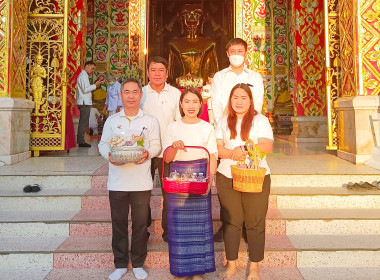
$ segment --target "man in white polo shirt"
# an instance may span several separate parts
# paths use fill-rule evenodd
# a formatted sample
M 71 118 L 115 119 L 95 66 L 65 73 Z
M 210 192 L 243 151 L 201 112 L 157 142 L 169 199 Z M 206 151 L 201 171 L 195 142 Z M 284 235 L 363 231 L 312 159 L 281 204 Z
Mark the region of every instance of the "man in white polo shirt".
M 212 108 L 216 122 L 217 123 L 226 113 L 229 98 L 231 90 L 237 83 L 245 83 L 250 86 L 253 96 L 254 109 L 259 113 L 261 113 L 264 99 L 264 85 L 262 76 L 258 73 L 250 69 L 248 69 L 245 63 L 245 57 L 247 53 L 247 44 L 242 38 L 233 38 L 226 44 L 226 52 L 230 62 L 230 66 L 218 72 L 214 75 L 211 93 L 211 98 Z M 223 242 L 223 224 L 218 232 L 214 236 L 214 241 L 219 242 Z
M 218 72 L 214 75 L 211 94 L 212 109 L 217 122 L 225 115 L 225 111 L 227 107 L 231 90 L 237 83 L 246 83 L 250 86 L 252 91 L 255 110 L 259 113 L 261 113 L 264 97 L 264 88 L 262 75 L 246 67 L 245 62 L 245 57 L 247 53 L 247 44 L 242 38 L 234 38 L 229 41 L 226 46 L 226 51 L 230 62 L 230 66 Z
M 104 82 L 100 81 L 96 81 L 92 86 L 89 81 L 89 77 L 94 71 L 96 66 L 93 61 L 87 61 L 84 65 L 84 67 L 77 79 L 76 98 L 76 102 L 78 106 L 79 112 L 80 110 L 80 115 L 77 134 L 77 142 L 80 147 L 91 147 L 91 145 L 85 142 L 84 135 L 87 127 L 89 123 L 90 112 L 92 104 L 92 93 L 95 89 L 100 87 L 100 85 Z
M 143 111 L 155 116 L 159 122 L 161 139 L 164 139 L 168 125 L 173 122 L 180 119 L 181 117 L 179 110 L 179 101 L 181 93 L 178 89 L 167 84 L 166 81 L 168 77 L 168 64 L 167 60 L 159 56 L 155 56 L 148 61 L 147 68 L 147 75 L 149 79 L 149 84 L 143 87 L 144 96 L 141 105 Z M 165 242 L 167 239 L 167 212 L 166 195 L 163 190 L 163 200 L 162 223 L 163 232 L 162 236 Z M 161 181 L 162 171 L 162 153 L 157 157 L 152 159 L 151 171 L 153 179 L 155 171 L 158 167 Z M 165 168 L 166 171 L 169 168 Z
M 142 268 L 147 255 L 148 228 L 150 209 L 149 205 L 153 184 L 150 171 L 150 159 L 155 157 L 161 153 L 161 144 L 158 120 L 153 116 L 144 112 L 140 108 L 140 103 L 142 96 L 142 87 L 140 82 L 134 78 L 130 78 L 122 83 L 120 97 L 124 107 L 120 112 L 108 117 L 104 127 L 102 136 L 99 146 L 99 151 L 103 157 L 109 161 L 109 173 L 107 187 L 109 191 L 112 225 L 112 246 L 114 257 L 115 271 L 109 275 L 109 280 L 119 280 L 126 273 L 129 261 L 128 242 L 128 221 L 129 207 L 131 207 L 132 229 L 131 260 L 134 275 L 138 279 L 144 279 L 148 277 L 147 272 Z M 121 165 L 113 161 L 110 151 L 110 146 L 108 142 L 111 138 L 118 136 L 129 140 L 133 134 L 144 138 L 144 148 L 142 158 L 136 163 L 129 163 Z

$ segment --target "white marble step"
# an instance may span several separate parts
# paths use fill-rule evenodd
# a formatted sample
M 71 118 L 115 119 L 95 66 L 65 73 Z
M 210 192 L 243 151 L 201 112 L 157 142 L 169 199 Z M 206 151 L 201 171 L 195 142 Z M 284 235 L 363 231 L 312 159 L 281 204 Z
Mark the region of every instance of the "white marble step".
M 378 280 L 380 275 L 380 267 L 325 267 L 321 268 L 317 267 L 299 267 L 298 269 L 301 274 L 305 280 L 322 280 L 320 279 L 327 280 Z
M 91 188 L 91 184 L 92 176 L 90 175 L 27 175 L 0 175 L 0 185 L 2 190 L 22 190 L 24 186 L 34 184 L 38 184 L 44 189 L 52 189 L 63 188 L 67 189 L 86 188 Z
M 13 280 L 44 280 L 52 270 L 51 268 L 46 268 L 44 269 L 0 269 L 0 274 L 2 278 L 0 279 Z M 74 279 L 76 278 L 72 278 L 70 279 Z M 67 280 L 69 280 L 68 277 Z

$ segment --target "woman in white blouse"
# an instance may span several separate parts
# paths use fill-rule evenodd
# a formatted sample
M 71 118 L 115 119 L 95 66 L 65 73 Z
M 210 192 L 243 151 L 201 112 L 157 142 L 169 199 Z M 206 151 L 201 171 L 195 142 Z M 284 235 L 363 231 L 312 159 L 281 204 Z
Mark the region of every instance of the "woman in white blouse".
M 221 218 L 224 224 L 224 240 L 227 263 L 227 269 L 219 274 L 219 279 L 230 279 L 237 271 L 237 260 L 243 222 L 245 223 L 249 251 L 250 265 L 247 280 L 255 280 L 260 279 L 258 267 L 258 262 L 264 259 L 265 233 L 265 220 L 268 208 L 268 199 L 270 191 L 270 171 L 265 158 L 260 163 L 260 167 L 266 168 L 266 174 L 263 185 L 263 191 L 260 193 L 245 193 L 234 190 L 231 171 L 231 165 L 235 165 L 237 161 L 246 159 L 244 144 L 247 139 L 253 140 L 259 147 L 262 152 L 271 153 L 273 148 L 273 133 L 268 119 L 254 110 L 252 94 L 250 87 L 246 84 L 241 83 L 234 86 L 231 91 L 228 106 L 228 115 L 223 117 L 218 123 L 217 134 L 217 140 L 218 154 L 221 159 L 217 172 L 216 181 L 220 203 L 222 209 Z
M 216 171 L 217 151 L 215 132 L 213 126 L 199 118 L 203 105 L 201 93 L 194 89 L 187 89 L 181 93 L 180 102 L 180 111 L 182 118 L 168 126 L 167 133 L 163 143 L 164 148 L 172 146 L 167 152 L 165 158 L 166 163 L 172 162 L 172 167 L 180 163 L 185 164 L 189 163 L 188 168 L 195 168 L 194 162 L 199 165 L 199 159 L 206 161 L 207 155 L 204 150 L 187 148 L 184 146 L 200 146 L 206 148 L 210 154 L 210 163 L 209 185 L 206 194 L 202 195 L 177 194 L 171 193 L 167 193 L 168 209 L 168 228 L 170 271 L 175 277 L 174 279 L 186 279 L 191 276 L 193 280 L 203 279 L 203 274 L 215 271 L 215 265 L 212 228 L 211 203 L 211 198 L 210 187 Z

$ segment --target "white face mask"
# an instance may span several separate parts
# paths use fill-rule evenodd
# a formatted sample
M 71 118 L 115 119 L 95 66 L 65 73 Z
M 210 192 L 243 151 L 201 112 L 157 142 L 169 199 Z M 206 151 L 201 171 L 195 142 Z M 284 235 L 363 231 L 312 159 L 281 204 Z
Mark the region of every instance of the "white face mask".
M 238 55 L 230 55 L 229 58 L 230 63 L 235 67 L 238 67 L 242 65 L 243 64 L 245 59 L 244 56 Z

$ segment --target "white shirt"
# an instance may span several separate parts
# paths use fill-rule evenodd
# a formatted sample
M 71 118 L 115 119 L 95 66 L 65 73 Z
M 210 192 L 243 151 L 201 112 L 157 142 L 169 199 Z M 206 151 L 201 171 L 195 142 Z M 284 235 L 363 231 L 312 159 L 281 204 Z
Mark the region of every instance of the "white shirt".
M 240 138 L 241 125 L 242 119 L 238 119 L 237 126 L 236 124 L 237 135 L 234 139 L 230 139 L 230 131 L 228 127 L 227 120 L 227 116 L 225 116 L 219 121 L 216 135 L 218 140 L 223 140 L 225 147 L 231 150 L 241 145 L 245 145 L 245 141 Z M 261 114 L 259 114 L 254 117 L 251 129 L 249 135 L 249 139 L 253 140 L 256 145 L 259 139 L 268 139 L 273 141 L 273 132 L 268 118 Z M 230 165 L 236 165 L 238 161 L 234 161 L 231 159 L 221 159 L 220 163 L 217 170 L 219 172 L 228 178 L 232 178 L 231 169 Z M 270 170 L 265 157 L 260 163 L 258 167 L 266 168 L 266 175 L 270 174 Z
M 262 76 L 258 73 L 245 67 L 241 73 L 237 74 L 233 71 L 231 67 L 227 67 L 214 75 L 211 94 L 212 110 L 213 108 L 214 115 L 217 122 L 225 115 L 224 112 L 228 104 L 230 94 L 232 89 L 236 84 L 241 83 L 247 83 L 252 85 L 251 89 L 253 96 L 253 101 L 255 110 L 259 113 L 261 113 L 263 104 L 264 94 L 264 89 L 263 80 Z
M 96 108 L 92 107 L 91 106 L 90 113 L 89 122 L 90 126 L 92 124 L 97 124 L 97 119 L 100 115 L 99 111 Z
M 156 117 L 159 123 L 160 127 L 160 131 L 161 139 L 164 139 L 168 125 L 173 122 L 180 119 L 181 117 L 179 110 L 179 101 L 181 93 L 178 89 L 169 85 L 166 82 L 164 89 L 159 93 L 152 89 L 149 84 L 142 89 L 144 94 L 142 100 L 141 107 L 143 111 L 148 113 Z M 158 156 L 162 158 L 162 153 Z
M 95 84 L 91 85 L 89 81 L 89 77 L 87 73 L 83 70 L 82 70 L 77 79 L 76 95 L 76 99 L 77 105 L 92 105 L 92 91 L 96 90 L 96 86 Z
M 215 130 L 213 126 L 209 123 L 205 121 L 201 120 L 197 123 L 193 124 L 186 124 L 181 119 L 177 121 L 170 124 L 167 129 L 167 132 L 163 141 L 163 150 L 172 145 L 173 142 L 181 140 L 183 141 L 185 146 L 200 146 L 206 148 L 210 154 L 214 154 L 217 159 L 217 148 Z M 207 153 L 201 149 L 196 149 L 190 148 L 186 151 L 178 150 L 174 160 L 194 160 L 207 157 Z
M 161 147 L 159 130 L 159 126 L 156 118 L 140 110 L 136 116 L 127 118 L 123 110 L 109 117 L 108 117 L 103 129 L 101 140 L 98 146 L 100 154 L 107 160 L 109 159 L 108 153 L 109 153 L 111 149 L 108 142 L 112 137 L 119 136 L 127 138 L 133 134 L 138 135 L 142 132 L 144 127 L 146 128 L 143 133 L 145 140 L 144 147 L 149 153 L 149 158 L 156 157 L 161 151 Z M 109 163 L 109 174 L 108 178 L 107 189 L 111 191 L 144 191 L 153 189 L 153 184 L 150 170 L 151 162 L 148 158 L 141 164 L 137 165 L 133 163 L 129 163 L 119 166 Z

